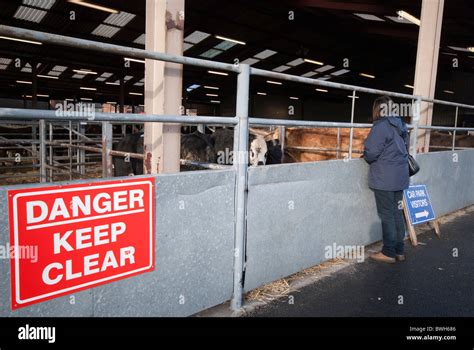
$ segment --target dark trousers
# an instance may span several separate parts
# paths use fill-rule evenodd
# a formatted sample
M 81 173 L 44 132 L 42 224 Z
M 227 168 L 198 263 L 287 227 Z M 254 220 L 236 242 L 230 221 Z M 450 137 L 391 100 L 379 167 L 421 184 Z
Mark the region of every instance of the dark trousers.
M 390 257 L 394 257 L 397 255 L 402 255 L 404 252 L 404 248 L 405 226 L 403 214 L 403 209 L 401 204 L 403 199 L 403 191 L 391 191 L 373 190 L 375 195 L 377 211 L 382 223 L 383 239 L 383 246 L 382 253 Z

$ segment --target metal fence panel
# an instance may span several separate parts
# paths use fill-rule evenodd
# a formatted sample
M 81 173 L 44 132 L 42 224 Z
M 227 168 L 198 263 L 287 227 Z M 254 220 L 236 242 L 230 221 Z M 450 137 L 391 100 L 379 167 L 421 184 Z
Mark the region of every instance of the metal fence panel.
M 420 172 L 413 179 L 413 184 L 426 184 L 434 210 L 438 217 L 460 209 L 473 204 L 474 202 L 474 188 L 472 185 L 474 182 L 474 150 L 463 150 L 453 152 L 449 151 L 420 154 L 417 155 L 417 161 L 420 165 Z
M 331 161 L 262 167 L 249 169 L 249 185 L 247 215 L 247 265 L 245 285 L 246 291 L 317 264 L 325 260 L 325 247 L 334 243 L 338 245 L 365 245 L 381 239 L 381 225 L 376 213 L 374 196 L 367 186 L 368 165 L 362 160 L 354 160 L 348 161 L 336 160 Z
M 187 316 L 230 299 L 232 295 L 233 279 L 234 207 L 235 175 L 233 170 L 203 171 L 164 175 L 156 175 L 155 180 L 155 213 L 156 217 L 155 236 L 155 271 L 118 281 L 74 294 L 75 304 L 70 304 L 70 295 L 20 309 L 12 313 L 10 307 L 10 262 L 7 258 L 0 260 L 0 316 Z M 7 187 L 2 187 L 0 193 L 0 244 L 5 245 L 9 240 L 7 200 Z M 13 188 L 38 187 L 38 185 L 10 187 Z M 84 183 L 84 181 L 68 183 Z

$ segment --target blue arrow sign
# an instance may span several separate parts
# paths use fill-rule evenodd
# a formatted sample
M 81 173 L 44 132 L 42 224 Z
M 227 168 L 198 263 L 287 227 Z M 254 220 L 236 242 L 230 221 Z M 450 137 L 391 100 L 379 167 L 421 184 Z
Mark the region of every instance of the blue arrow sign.
M 436 217 L 433 209 L 431 204 L 426 185 L 414 185 L 403 191 L 404 195 L 405 203 L 409 213 L 410 221 L 412 225 L 416 225 L 422 223 L 434 220 Z

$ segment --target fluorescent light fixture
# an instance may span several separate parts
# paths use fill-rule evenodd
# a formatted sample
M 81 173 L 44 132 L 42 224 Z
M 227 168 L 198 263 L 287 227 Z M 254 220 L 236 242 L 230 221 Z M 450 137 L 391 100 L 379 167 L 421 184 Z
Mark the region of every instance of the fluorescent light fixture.
M 444 93 L 450 94 L 454 94 L 454 91 L 448 90 L 443 90 Z
M 105 84 L 110 85 L 120 85 L 120 83 L 118 82 L 105 82 Z
M 93 30 L 91 34 L 98 36 L 109 38 L 112 38 L 121 28 L 116 27 L 102 24 L 101 24 Z
M 305 62 L 314 64 L 319 65 L 324 65 L 324 63 L 317 61 L 309 59 L 304 59 Z
M 49 98 L 49 95 L 39 94 L 37 94 L 37 97 L 40 97 Z
M 410 22 L 419 26 L 421 25 L 421 23 L 420 19 L 419 19 L 405 11 L 401 10 L 396 12 L 401 17 L 409 21 Z
M 21 42 L 26 43 L 37 45 L 42 45 L 42 43 L 40 42 L 27 40 L 15 38 L 3 36 L 0 36 L 0 39 L 3 39 L 8 40 Z
M 408 88 L 414 89 L 414 86 L 407 84 L 403 85 Z
M 25 98 L 32 98 L 32 96 L 30 95 L 24 95 Z
M 145 64 L 145 60 L 141 60 L 132 58 L 124 58 L 125 61 L 129 61 L 134 62 L 141 63 Z
M 132 85 L 136 86 L 144 86 L 144 83 L 142 82 L 137 82 Z
M 305 60 L 301 58 L 297 58 L 299 59 L 296 59 L 287 63 L 287 65 L 294 67 L 299 65 L 305 62 Z
M 216 71 L 208 70 L 208 73 L 218 75 L 228 76 L 228 73 Z
M 132 76 L 128 75 L 124 77 L 124 81 L 128 81 L 132 79 L 134 77 Z
M 281 65 L 281 66 L 274 68 L 273 71 L 278 72 L 283 72 L 291 68 L 291 67 L 285 65 Z
M 69 3 L 71 3 L 82 6 L 87 7 L 98 10 L 114 14 L 119 13 L 119 11 L 115 9 L 103 6 L 98 5 L 91 3 L 79 0 L 68 0 Z
M 74 99 L 66 98 L 65 101 L 74 101 Z
M 474 52 L 469 49 L 471 48 L 458 47 L 452 46 L 448 46 L 448 48 L 449 48 L 456 51 L 467 52 Z
M 55 4 L 56 0 L 23 0 L 23 4 L 26 5 L 39 8 L 45 9 L 49 10 Z
M 322 67 L 315 70 L 317 72 L 318 72 L 322 73 L 332 69 L 336 67 L 333 66 L 331 65 L 326 65 Z
M 125 26 L 132 20 L 136 17 L 136 15 L 123 11 L 118 12 L 120 13 L 114 13 L 108 16 L 104 21 L 104 23 L 120 27 L 124 27 Z
M 107 102 L 106 103 L 106 104 L 110 104 L 114 105 L 118 103 L 116 102 L 109 101 Z
M 219 87 L 209 86 L 204 86 L 205 89 L 219 90 Z
M 80 87 L 81 90 L 85 90 L 96 91 L 97 89 L 96 88 L 84 87 Z
M 474 52 L 474 47 L 469 47 L 467 48 L 470 52 Z
M 17 80 L 16 83 L 23 84 L 32 84 L 32 82 L 31 81 L 27 81 Z
M 89 101 L 93 101 L 93 99 L 91 98 L 80 98 L 80 100 Z
M 13 16 L 14 18 L 31 22 L 40 23 L 43 19 L 47 13 L 47 11 L 41 10 L 35 8 L 23 6 L 19 6 L 17 10 Z
M 459 56 L 455 53 L 443 52 L 440 53 L 442 54 L 452 56 Z
M 266 96 L 267 94 L 268 93 L 261 92 L 257 92 L 258 95 Z
M 410 24 L 412 22 L 410 22 L 404 18 L 399 16 L 384 16 L 387 18 L 395 22 L 400 23 L 406 24 Z
M 184 42 L 183 45 L 183 51 L 186 51 L 195 45 L 188 43 Z
M 318 89 L 314 89 L 319 92 L 323 92 L 327 93 L 329 91 L 327 89 L 323 89 L 317 88 Z
M 351 71 L 346 69 L 342 69 L 337 71 L 336 71 L 332 73 L 329 73 L 334 76 L 339 76 L 347 73 Z
M 82 79 L 87 75 L 81 74 L 74 74 L 72 77 L 72 78 L 77 79 Z
M 79 74 L 92 74 L 97 75 L 97 72 L 92 71 L 88 70 L 78 70 L 74 69 L 73 71 Z
M 57 79 L 55 80 L 59 79 L 59 78 L 55 76 L 43 75 L 37 75 L 37 77 L 51 79 Z
M 270 84 L 278 85 L 282 85 L 282 82 L 267 80 L 266 82 Z
M 306 77 L 308 78 L 313 76 L 319 73 L 312 71 L 309 72 L 308 72 L 302 75 L 302 77 Z
M 213 58 L 222 53 L 223 53 L 223 51 L 214 49 L 210 49 L 200 54 L 200 57 L 209 58 Z
M 101 74 L 100 77 L 107 78 L 111 77 L 113 74 L 108 72 L 105 72 Z
M 324 81 L 332 79 L 331 78 L 331 76 L 327 75 L 326 76 L 316 79 L 319 80 L 323 80 Z
M 145 45 L 146 36 L 144 32 L 143 34 L 142 34 L 136 38 L 133 42 L 137 44 L 144 45 Z
M 295 100 L 299 100 L 299 98 L 297 97 L 289 97 L 290 99 Z
M 220 96 L 216 94 L 212 94 L 208 93 L 208 94 L 205 95 L 207 96 L 212 97 L 216 97 Z
M 129 92 L 130 95 L 143 96 L 143 93 Z
M 216 38 L 221 40 L 233 42 L 233 43 L 242 45 L 246 45 L 246 43 L 242 41 L 237 40 L 222 36 L 219 35 L 215 35 Z
M 204 32 L 198 31 L 194 31 L 193 33 L 187 36 L 184 40 L 184 41 L 189 43 L 196 44 L 200 42 L 210 36 L 210 34 Z
M 355 13 L 353 14 L 361 18 L 366 20 L 377 21 L 384 21 L 383 19 L 371 14 Z
M 360 76 L 372 79 L 375 79 L 375 76 L 370 74 L 364 73 L 359 73 Z
M 271 50 L 267 49 L 253 56 L 256 58 L 262 60 L 267 58 L 277 53 L 278 52 Z
M 219 100 L 212 100 L 209 102 L 219 104 L 222 102 Z
M 245 64 L 252 65 L 260 61 L 259 59 L 253 58 L 249 58 L 245 60 L 240 63 Z

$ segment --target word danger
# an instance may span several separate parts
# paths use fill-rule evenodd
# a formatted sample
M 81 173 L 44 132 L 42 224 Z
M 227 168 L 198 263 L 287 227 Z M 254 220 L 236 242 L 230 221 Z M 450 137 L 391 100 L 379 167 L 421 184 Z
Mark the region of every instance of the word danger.
M 111 195 L 108 193 L 99 193 L 91 198 L 91 195 L 73 196 L 68 206 L 62 197 L 55 199 L 52 205 L 40 200 L 32 201 L 26 203 L 27 217 L 27 224 L 37 223 L 44 221 L 54 221 L 60 218 L 74 218 L 99 214 L 103 214 L 107 213 L 144 207 L 144 194 L 143 190 L 137 189 L 138 190 L 120 191 L 115 192 Z

